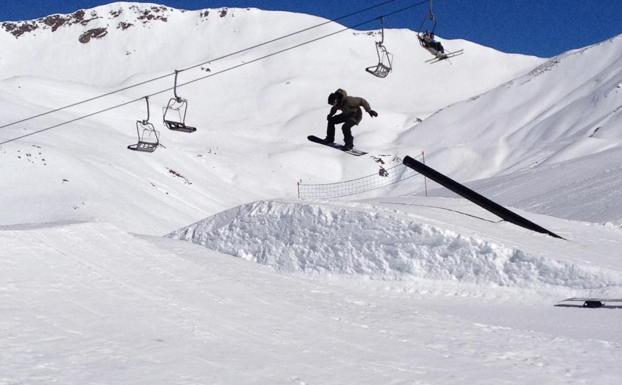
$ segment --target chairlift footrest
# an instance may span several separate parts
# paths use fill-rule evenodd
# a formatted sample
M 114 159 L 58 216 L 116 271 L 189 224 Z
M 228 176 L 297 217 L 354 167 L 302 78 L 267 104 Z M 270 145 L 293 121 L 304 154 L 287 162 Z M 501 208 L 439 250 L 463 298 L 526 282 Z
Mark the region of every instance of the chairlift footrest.
M 195 132 L 197 128 L 189 126 L 188 126 L 183 123 L 179 122 L 171 121 L 164 121 L 164 123 L 168 129 L 175 131 L 190 133 Z
M 369 73 L 377 77 L 382 78 L 386 78 L 391 71 L 391 68 L 385 66 L 381 64 L 380 65 L 368 67 L 365 70 Z
M 147 152 L 150 153 L 155 151 L 158 146 L 158 143 L 139 142 L 138 143 L 130 145 L 127 146 L 128 149 L 135 151 L 143 152 Z

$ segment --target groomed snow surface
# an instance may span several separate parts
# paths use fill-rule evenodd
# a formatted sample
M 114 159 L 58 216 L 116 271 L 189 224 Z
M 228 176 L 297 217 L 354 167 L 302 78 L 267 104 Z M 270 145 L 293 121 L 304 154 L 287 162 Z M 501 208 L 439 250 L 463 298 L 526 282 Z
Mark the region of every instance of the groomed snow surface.
M 551 305 L 564 295 L 613 295 L 622 278 L 621 269 L 592 267 L 589 259 L 574 262 L 572 257 L 589 257 L 594 234 L 607 233 L 609 244 L 604 250 L 611 253 L 622 245 L 622 233 L 602 226 L 590 231 L 581 223 L 552 221 L 565 236 L 582 238 L 563 241 L 491 221 L 463 203 L 442 199 L 399 199 L 381 203 L 333 205 L 284 202 L 259 202 L 220 214 L 179 233 L 216 249 L 234 250 L 223 254 L 193 243 L 158 237 L 131 235 L 113 225 L 101 223 L 67 223 L 4 227 L 0 232 L 3 284 L 0 294 L 2 301 L 1 384 L 113 384 L 120 383 L 143 384 L 418 384 L 581 383 L 618 384 L 620 376 L 618 364 L 622 358 L 619 310 L 558 308 Z M 537 254 L 548 245 L 566 253 L 557 260 Z M 467 235 L 487 228 L 499 239 L 483 239 Z M 393 210 L 398 204 L 416 208 L 414 216 Z M 529 250 L 521 251 L 514 245 L 531 239 Z M 231 255 L 264 262 L 259 265 Z
M 0 385 L 98 384 L 191 385 L 218 384 L 410 384 L 622 384 L 622 302 L 598 309 L 553 306 L 566 297 L 622 298 L 622 167 L 622 37 L 548 59 L 506 54 L 462 40 L 442 40 L 447 49 L 465 49 L 465 55 L 430 66 L 412 30 L 386 30 L 385 43 L 397 60 L 387 79 L 375 79 L 362 69 L 375 63 L 377 32 L 351 31 L 183 87 L 179 92 L 189 100 L 188 124 L 199 127 L 192 135 L 170 132 L 161 126 L 161 113 L 171 94 L 151 98 L 151 117 L 165 145 L 152 154 L 131 153 L 125 146 L 136 142 L 135 122 L 146 115 L 143 101 L 0 146 Z M 325 21 L 312 16 L 243 8 L 185 12 L 149 4 L 115 3 L 64 17 L 0 28 L 1 125 L 166 74 Z M 557 239 L 517 227 L 419 177 L 346 200 L 308 201 L 296 199 L 296 183 L 330 183 L 377 173 L 381 159 L 387 168 L 424 150 L 427 164 L 565 238 Z M 339 87 L 367 98 L 380 115 L 354 128 L 355 144 L 371 155 L 357 158 L 306 141 L 308 134 L 324 134 L 327 94 Z M 1 142 L 173 86 L 171 77 L 0 130 Z M 181 73 L 181 82 L 205 76 L 343 28 L 335 23 Z

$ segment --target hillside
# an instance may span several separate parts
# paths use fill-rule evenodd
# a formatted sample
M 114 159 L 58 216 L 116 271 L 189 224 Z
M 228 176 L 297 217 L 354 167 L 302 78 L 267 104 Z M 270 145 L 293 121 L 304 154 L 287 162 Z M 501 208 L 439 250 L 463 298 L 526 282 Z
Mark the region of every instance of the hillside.
M 429 118 L 415 130 L 407 131 L 399 141 L 404 144 L 412 142 L 424 147 L 433 146 L 432 158 L 443 161 L 443 170 L 456 176 L 471 179 L 503 174 L 567 160 L 572 160 L 619 147 L 621 136 L 617 129 L 622 121 L 622 70 L 618 64 L 622 59 L 622 35 L 610 40 L 552 58 L 525 74 L 486 93 L 451 106 Z M 462 167 L 465 160 L 471 167 Z
M 162 143 L 167 146 L 150 155 L 132 153 L 124 148 L 136 140 L 135 120 L 146 118 L 145 105 L 142 101 L 2 146 L 2 179 L 11 186 L 29 186 L 26 192 L 10 188 L 0 193 L 2 201 L 16 208 L 3 217 L 4 223 L 102 219 L 141 233 L 162 234 L 225 209 L 252 200 L 295 195 L 296 181 L 332 182 L 377 171 L 374 160 L 350 159 L 307 142 L 306 135 L 325 133 L 326 95 L 341 86 L 353 94 L 366 97 L 381 116 L 377 119 L 366 118 L 355 130 L 356 144 L 377 154 L 388 153 L 401 156 L 423 150 L 434 153 L 434 147 L 402 143 L 399 137 L 436 110 L 481 93 L 532 69 L 542 59 L 505 54 L 464 41 L 443 41 L 447 47 L 464 48 L 468 53 L 450 63 L 425 64 L 429 54 L 419 47 L 414 32 L 407 30 L 388 30 L 384 43 L 395 55 L 394 72 L 386 79 L 376 79 L 362 69 L 375 63 L 374 35 L 353 30 L 181 88 L 178 93 L 189 100 L 188 122 L 200 129 L 193 135 L 166 132 L 158 122 L 162 107 L 172 95 L 164 94 L 151 98 L 151 117 L 162 132 Z M 11 24 L 0 31 L 0 41 L 6 53 L 1 71 L 3 123 L 11 122 L 135 83 L 171 73 L 175 69 L 197 64 L 324 21 L 316 17 L 247 9 L 183 11 L 152 5 L 116 3 L 75 14 Z M 12 138 L 171 87 L 173 78 L 169 77 L 147 85 L 1 130 L 0 139 Z M 334 23 L 180 74 L 180 83 L 212 73 L 344 28 Z M 105 28 L 107 32 L 82 43 L 79 38 L 89 30 Z M 37 25 L 17 37 L 13 31 L 30 29 L 24 25 Z M 63 46 L 63 56 L 51 52 Z
M 458 180 L 486 179 L 470 183 L 473 188 L 505 204 L 543 214 L 583 221 L 620 223 L 622 213 L 616 203 L 621 197 L 622 187 L 618 162 L 620 156 L 622 136 L 618 128 L 622 125 L 622 70 L 618 64 L 622 61 L 622 35 L 610 40 L 552 58 L 526 74 L 477 97 L 457 103 L 430 117 L 415 129 L 407 132 L 398 141 L 436 149 L 427 155 L 429 163 Z M 433 192 L 434 195 L 448 196 L 442 189 Z
M 447 50 L 464 49 L 464 55 L 431 66 L 412 29 L 385 31 L 385 45 L 395 56 L 393 72 L 385 79 L 374 78 L 363 70 L 376 62 L 377 30 L 349 30 L 322 38 L 345 28 L 333 22 L 248 50 L 244 49 L 327 21 L 310 15 L 231 8 L 184 11 L 155 4 L 114 3 L 99 7 L 35 20 L 0 22 L 0 203 L 0 385 L 57 383 L 73 385 L 320 384 L 619 384 L 622 379 L 622 330 L 619 318 L 622 298 L 622 223 L 621 192 L 622 36 L 552 58 L 511 55 L 462 40 L 441 40 Z M 355 144 L 370 154 L 357 158 L 307 141 L 307 134 L 324 135 L 328 94 L 338 88 L 366 98 L 379 114 L 354 128 Z M 402 158 L 424 153 L 427 164 L 564 237 L 559 239 L 514 226 L 399 166 Z M 336 182 L 374 174 L 353 183 L 352 191 L 369 181 L 414 176 L 404 181 L 340 199 L 298 199 L 298 185 Z M 172 96 L 173 72 L 180 69 L 178 93 L 189 100 L 187 123 L 199 129 L 193 134 L 168 131 L 162 124 L 163 108 Z M 136 121 L 146 119 L 146 95 L 150 95 L 150 120 L 160 132 L 161 146 L 151 154 L 126 149 L 137 141 Z M 606 296 L 604 309 L 583 309 L 583 301 L 559 302 L 571 296 Z M 84 100 L 91 101 L 51 113 L 46 112 Z M 7 125 L 38 114 L 38 118 Z

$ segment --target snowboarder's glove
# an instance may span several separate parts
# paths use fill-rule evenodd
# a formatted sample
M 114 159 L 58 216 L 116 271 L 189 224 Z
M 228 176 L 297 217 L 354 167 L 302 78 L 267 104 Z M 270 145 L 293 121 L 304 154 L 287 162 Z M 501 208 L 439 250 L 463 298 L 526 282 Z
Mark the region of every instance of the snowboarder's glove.
M 379 114 L 375 111 L 374 110 L 370 110 L 369 113 L 370 116 L 373 117 L 377 117 L 378 115 Z

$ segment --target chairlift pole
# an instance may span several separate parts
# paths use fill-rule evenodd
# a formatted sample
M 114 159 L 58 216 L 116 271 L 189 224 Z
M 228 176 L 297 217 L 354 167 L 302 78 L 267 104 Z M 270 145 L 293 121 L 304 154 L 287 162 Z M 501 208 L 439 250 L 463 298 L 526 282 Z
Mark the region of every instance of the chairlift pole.
M 384 41 L 384 17 L 380 17 L 381 29 L 381 42 L 380 40 L 379 44 L 382 45 Z
M 375 76 L 380 78 L 384 78 L 391 72 L 392 68 L 392 56 L 383 45 L 385 36 L 384 31 L 384 16 L 379 17 L 381 28 L 381 41 L 375 41 L 376 51 L 378 59 L 378 64 L 374 66 L 367 67 L 365 70 Z
M 145 98 L 147 106 L 147 118 L 144 120 L 143 121 L 144 124 L 148 123 L 150 118 L 150 112 L 149 101 L 149 97 L 147 96 L 145 96 Z
M 428 19 L 432 22 L 432 26 L 430 32 L 434 33 L 436 25 L 436 17 L 433 12 L 433 4 L 432 0 L 430 0 L 429 5 L 428 13 L 421 24 L 419 28 L 418 34 L 419 34 L 423 33 L 423 29 L 425 24 Z
M 179 103 L 181 98 L 177 95 L 177 83 L 179 70 L 175 70 L 174 87 L 173 92 L 174 90 L 174 95 L 177 102 Z

